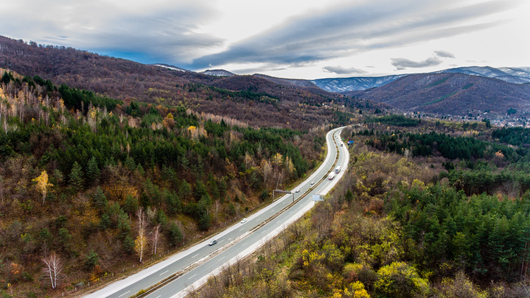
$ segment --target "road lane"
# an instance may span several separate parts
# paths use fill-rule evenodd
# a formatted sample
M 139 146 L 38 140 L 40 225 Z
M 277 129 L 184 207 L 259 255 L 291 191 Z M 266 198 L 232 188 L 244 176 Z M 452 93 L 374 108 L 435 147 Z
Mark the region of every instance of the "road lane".
M 146 289 L 179 272 L 188 270 L 178 278 L 152 293 L 147 297 L 169 297 L 183 290 L 188 286 L 202 279 L 213 271 L 253 245 L 262 241 L 262 236 L 267 234 L 279 227 L 291 217 L 312 204 L 312 195 L 321 193 L 331 181 L 326 180 L 327 173 L 333 169 L 338 151 L 346 151 L 346 147 L 340 147 L 340 136 L 338 140 L 333 134 L 340 129 L 336 129 L 329 132 L 326 137 L 328 144 L 328 155 L 320 167 L 309 178 L 293 189 L 300 189 L 300 192 L 295 194 L 295 200 L 305 194 L 304 198 L 260 228 L 256 232 L 250 233 L 265 220 L 269 219 L 292 203 L 293 195 L 287 194 L 248 218 L 246 224 L 237 223 L 226 230 L 164 261 L 150 267 L 130 277 L 112 284 L 85 297 L 117 297 L 132 296 L 142 289 Z M 341 165 L 345 159 L 345 154 L 340 154 L 337 164 Z M 214 238 L 219 242 L 215 245 L 209 246 L 209 241 Z M 341 166 L 345 170 L 347 166 Z M 341 177 L 336 177 L 337 181 Z M 315 185 L 310 184 L 315 181 Z

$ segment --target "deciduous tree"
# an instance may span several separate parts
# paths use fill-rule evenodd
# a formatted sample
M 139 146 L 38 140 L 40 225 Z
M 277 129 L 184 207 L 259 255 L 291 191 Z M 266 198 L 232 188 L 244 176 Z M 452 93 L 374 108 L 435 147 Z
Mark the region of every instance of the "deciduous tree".
M 53 186 L 52 184 L 48 182 L 48 175 L 46 171 L 47 170 L 43 170 L 40 176 L 39 176 L 31 181 L 33 181 L 37 182 L 37 185 L 36 186 L 39 191 L 42 195 L 43 203 L 44 203 L 48 190 L 48 188 Z
M 63 269 L 63 265 L 58 255 L 54 252 L 51 254 L 46 258 L 42 259 L 42 260 L 45 264 L 44 270 L 45 274 L 50 280 L 50 284 L 52 289 L 56 289 L 59 278 L 61 273 Z

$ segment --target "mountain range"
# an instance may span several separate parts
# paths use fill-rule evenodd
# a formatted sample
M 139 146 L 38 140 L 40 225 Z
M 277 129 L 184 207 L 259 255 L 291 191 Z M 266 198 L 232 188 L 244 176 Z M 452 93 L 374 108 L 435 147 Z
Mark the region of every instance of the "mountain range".
M 497 79 L 458 73 L 434 73 L 432 74 L 416 74 L 406 76 L 380 87 L 366 90 L 348 92 L 347 95 L 358 97 L 386 104 L 404 111 L 416 111 L 440 114 L 462 115 L 492 113 L 498 116 L 506 114 L 507 110 L 512 109 L 527 116 L 530 111 L 530 84 L 513 84 Z
M 0 36 L 0 67 L 13 70 L 24 75 L 38 75 L 55 83 L 93 91 L 103 95 L 127 101 L 134 100 L 153 104 L 182 105 L 195 111 L 223 115 L 254 125 L 283 125 L 294 128 L 307 128 L 316 123 L 332 122 L 341 117 L 333 111 L 319 109 L 320 106 L 332 103 L 344 108 L 383 109 L 397 108 L 403 111 L 417 111 L 441 114 L 466 115 L 480 111 L 503 116 L 510 109 L 514 109 L 521 115 L 530 113 L 530 67 L 512 68 L 474 67 L 459 67 L 431 73 L 369 77 L 336 78 L 309 80 L 272 77 L 264 74 L 237 75 L 222 69 L 207 70 L 200 73 L 165 64 L 148 65 L 63 47 L 29 45 L 23 42 Z

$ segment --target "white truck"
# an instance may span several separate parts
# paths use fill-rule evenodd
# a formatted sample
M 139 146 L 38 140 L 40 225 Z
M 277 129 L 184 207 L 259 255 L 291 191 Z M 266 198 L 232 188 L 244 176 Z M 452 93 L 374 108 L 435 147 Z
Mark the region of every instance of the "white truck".
M 341 169 L 341 168 L 342 167 L 338 166 L 335 168 L 335 172 L 336 174 L 340 173 Z

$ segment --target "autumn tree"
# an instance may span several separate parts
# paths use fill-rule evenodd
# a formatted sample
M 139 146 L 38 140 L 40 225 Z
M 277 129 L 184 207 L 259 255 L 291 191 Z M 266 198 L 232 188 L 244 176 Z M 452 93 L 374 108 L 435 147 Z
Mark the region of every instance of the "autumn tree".
M 48 175 L 46 171 L 47 170 L 42 171 L 41 175 L 31 181 L 37 182 L 37 184 L 36 186 L 39 191 L 42 195 L 43 203 L 44 203 L 48 190 L 48 188 L 54 186 L 50 183 L 48 183 Z
M 63 265 L 59 257 L 55 252 L 54 252 L 47 257 L 41 260 L 45 263 L 44 271 L 46 276 L 49 277 L 51 286 L 52 289 L 56 289 L 58 280 L 61 273 L 63 269 Z

